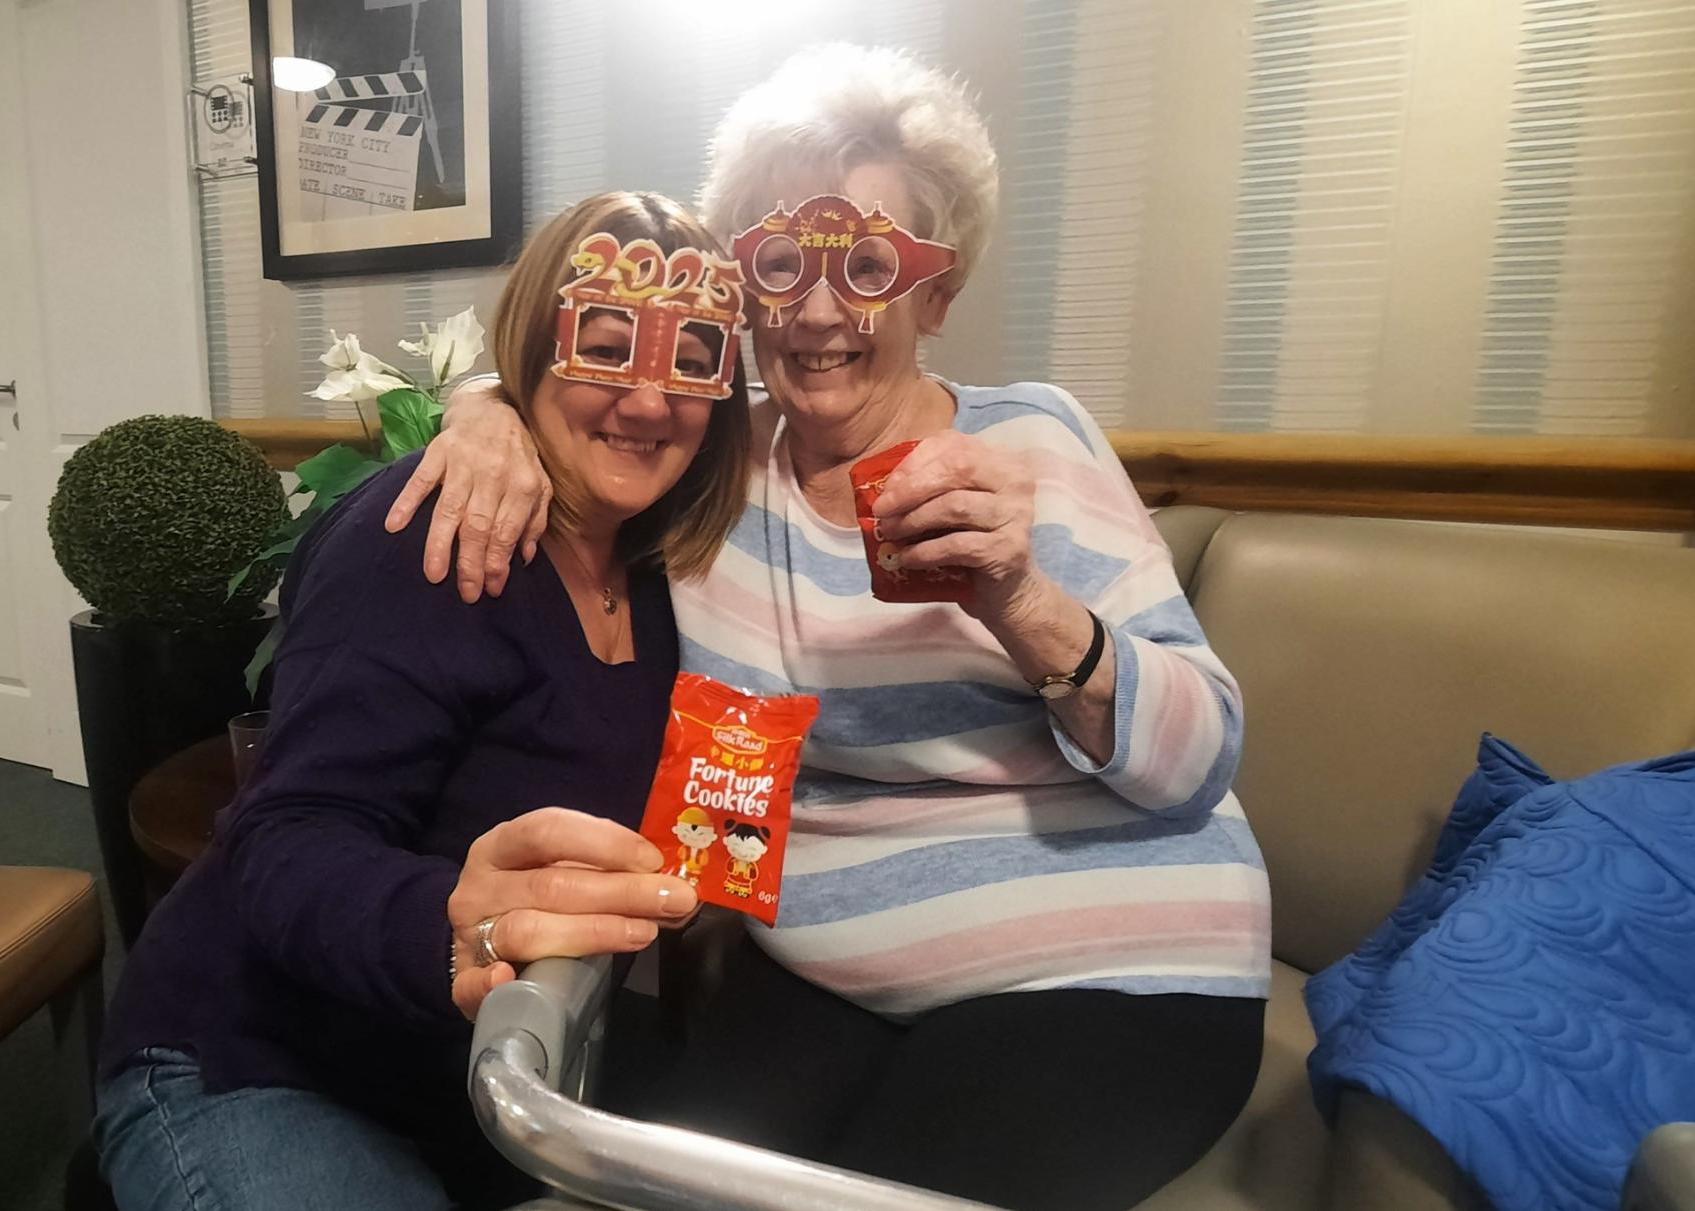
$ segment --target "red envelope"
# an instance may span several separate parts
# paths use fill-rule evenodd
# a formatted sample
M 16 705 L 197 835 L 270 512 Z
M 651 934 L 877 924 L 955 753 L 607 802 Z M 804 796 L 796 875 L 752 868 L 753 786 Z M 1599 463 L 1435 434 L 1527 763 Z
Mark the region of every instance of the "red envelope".
M 966 603 L 973 599 L 973 586 L 967 572 L 960 568 L 905 570 L 900 565 L 900 556 L 904 548 L 883 539 L 872 506 L 881 495 L 888 476 L 920 442 L 910 441 L 889 448 L 860 460 L 850 470 L 858 521 L 871 574 L 873 596 L 879 601 L 899 603 L 944 602 Z

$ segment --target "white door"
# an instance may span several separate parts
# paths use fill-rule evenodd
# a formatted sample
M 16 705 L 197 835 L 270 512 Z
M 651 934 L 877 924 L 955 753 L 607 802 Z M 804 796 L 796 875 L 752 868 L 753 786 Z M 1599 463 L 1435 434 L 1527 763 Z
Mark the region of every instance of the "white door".
M 49 672 L 42 660 L 38 618 L 45 572 L 45 501 L 37 472 L 40 461 L 24 433 L 25 402 L 41 388 L 29 192 L 19 167 L 25 163 L 17 13 L 12 0 L 0 0 L 0 164 L 14 167 L 0 170 L 0 759 L 48 766 Z
M 63 780 L 84 781 L 67 621 L 82 605 L 53 562 L 45 525 L 47 504 L 66 458 L 93 435 L 116 421 L 148 413 L 208 414 L 197 230 L 186 141 L 187 11 L 179 0 L 0 0 L 0 385 L 16 380 L 16 397 L 0 394 L 0 757 L 49 766 Z M 90 93 L 90 80 L 112 83 Z

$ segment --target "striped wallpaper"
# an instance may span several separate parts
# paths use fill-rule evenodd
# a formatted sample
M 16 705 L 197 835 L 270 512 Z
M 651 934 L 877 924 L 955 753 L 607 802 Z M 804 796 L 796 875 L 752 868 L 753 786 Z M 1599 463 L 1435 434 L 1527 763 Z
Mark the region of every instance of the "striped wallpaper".
M 1650 427 L 1662 338 L 1695 345 L 1695 314 L 1670 311 L 1680 277 L 1687 293 L 1695 163 L 1695 5 L 1527 0 L 1513 77 L 1503 182 L 1491 256 L 1489 299 L 1473 424 L 1479 431 L 1635 435 Z
M 1216 411 L 1218 427 L 1233 430 L 1297 429 L 1351 431 L 1362 427 L 1375 376 L 1389 276 L 1388 258 L 1407 73 L 1407 41 L 1402 0 L 1340 5 L 1319 0 L 1283 0 L 1262 5 L 1254 16 L 1240 155 L 1239 195 L 1232 238 Z
M 728 102 L 798 45 L 823 37 L 902 45 L 965 75 L 979 91 L 1003 162 L 1003 217 L 993 247 L 926 363 L 965 382 L 1044 378 L 1066 385 L 1105 425 L 1199 430 L 1695 436 L 1695 0 L 865 0 L 849 12 L 815 0 L 733 9 L 681 0 L 628 0 L 618 7 L 556 0 L 508 0 L 522 6 L 525 224 L 530 230 L 583 194 L 614 185 L 693 195 L 707 135 Z M 377 352 L 470 303 L 490 317 L 501 279 L 494 269 L 285 285 L 260 280 L 256 181 L 247 177 L 201 183 L 203 262 L 214 409 L 219 415 L 324 414 L 304 393 L 316 383 L 328 329 L 355 330 Z M 247 0 L 190 0 L 194 70 L 202 78 L 247 66 Z M 758 13 L 757 30 L 727 24 L 729 12 Z

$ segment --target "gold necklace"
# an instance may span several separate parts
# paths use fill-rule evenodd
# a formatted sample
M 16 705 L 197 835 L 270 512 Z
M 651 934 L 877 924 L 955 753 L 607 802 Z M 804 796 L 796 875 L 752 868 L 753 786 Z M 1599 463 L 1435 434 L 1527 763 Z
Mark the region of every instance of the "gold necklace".
M 561 537 L 561 543 L 589 582 L 591 588 L 596 587 L 596 579 L 582 558 L 568 539 Z M 601 583 L 598 587 L 603 612 L 609 616 L 616 614 L 619 608 L 618 600 L 610 587 Z

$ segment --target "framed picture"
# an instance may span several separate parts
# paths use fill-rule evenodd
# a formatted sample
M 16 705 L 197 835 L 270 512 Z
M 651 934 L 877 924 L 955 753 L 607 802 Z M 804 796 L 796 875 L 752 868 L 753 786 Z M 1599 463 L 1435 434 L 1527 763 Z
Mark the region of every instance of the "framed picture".
M 508 0 L 250 0 L 264 271 L 266 278 L 292 279 L 496 264 L 512 255 L 521 236 L 517 6 Z

